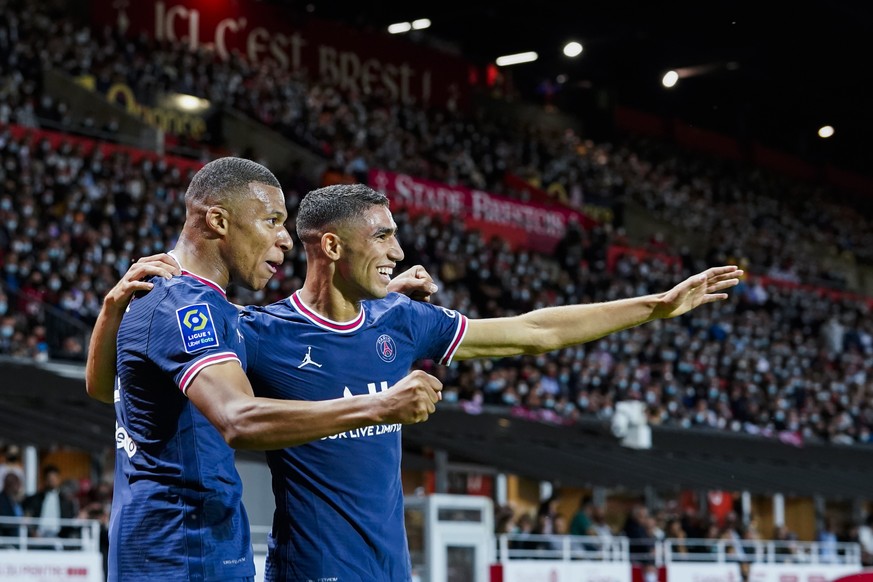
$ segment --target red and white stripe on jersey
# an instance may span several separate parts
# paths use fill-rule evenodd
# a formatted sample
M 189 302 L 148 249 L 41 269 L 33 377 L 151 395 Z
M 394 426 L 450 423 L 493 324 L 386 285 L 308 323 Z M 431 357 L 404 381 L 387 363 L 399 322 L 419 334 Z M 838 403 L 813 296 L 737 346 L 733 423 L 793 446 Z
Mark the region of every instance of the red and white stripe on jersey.
M 346 322 L 337 322 L 323 317 L 313 311 L 300 300 L 299 291 L 290 296 L 289 301 L 294 308 L 302 315 L 321 328 L 331 331 L 346 333 L 354 331 L 360 328 L 363 324 L 365 320 L 365 314 L 362 306 L 359 313 L 353 320 Z
M 195 279 L 219 292 L 226 298 L 226 294 L 225 290 L 216 283 L 208 279 L 195 274 L 185 270 L 182 270 L 182 275 L 190 277 Z
M 212 365 L 230 361 L 235 361 L 241 364 L 237 354 L 233 352 L 221 352 L 219 353 L 209 354 L 197 361 L 185 371 L 179 383 L 179 387 L 183 394 L 186 394 L 188 388 L 198 373 L 207 367 Z
M 458 348 L 462 342 L 466 333 L 468 324 L 466 316 L 459 314 L 459 319 L 458 326 L 454 336 L 446 352 L 439 361 L 439 365 L 449 365 L 451 362 Z

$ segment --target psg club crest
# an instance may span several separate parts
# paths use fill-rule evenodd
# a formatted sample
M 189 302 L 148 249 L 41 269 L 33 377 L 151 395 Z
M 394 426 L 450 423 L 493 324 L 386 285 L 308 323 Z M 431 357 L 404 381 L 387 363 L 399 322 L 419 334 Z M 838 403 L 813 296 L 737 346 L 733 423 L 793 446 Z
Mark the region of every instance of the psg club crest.
M 397 349 L 394 341 L 388 334 L 383 334 L 377 339 L 376 346 L 377 352 L 379 356 L 384 362 L 389 363 L 395 360 Z

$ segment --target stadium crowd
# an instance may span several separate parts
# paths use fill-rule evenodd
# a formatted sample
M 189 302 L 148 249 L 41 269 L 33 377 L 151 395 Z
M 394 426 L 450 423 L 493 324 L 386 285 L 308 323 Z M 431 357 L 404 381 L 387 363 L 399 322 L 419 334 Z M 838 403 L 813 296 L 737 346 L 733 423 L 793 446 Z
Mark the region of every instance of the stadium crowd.
M 394 103 L 383 94 L 362 94 L 307 79 L 304 75 L 284 70 L 268 59 L 254 66 L 237 54 L 223 62 L 208 50 L 191 51 L 185 43 L 161 43 L 141 37 L 130 40 L 109 29 L 95 31 L 58 15 L 45 0 L 3 0 L 10 7 L 20 7 L 0 30 L 0 62 L 9 79 L 0 96 L 0 103 L 7 102 L 5 118 L 30 126 L 47 117 L 73 130 L 79 122 L 64 113 L 65 106 L 39 91 L 42 69 L 55 68 L 75 77 L 91 77 L 98 92 L 120 82 L 129 85 L 142 103 L 151 103 L 164 92 L 179 92 L 204 97 L 218 107 L 229 105 L 327 158 L 332 176 L 362 181 L 371 167 L 517 196 L 526 196 L 505 182 L 507 172 L 544 184 L 561 183 L 565 202 L 578 207 L 591 199 L 608 205 L 637 204 L 685 236 L 680 238 L 696 249 L 703 243 L 714 260 L 729 257 L 754 267 L 753 272 L 789 280 L 843 288 L 855 283 L 835 263 L 873 262 L 873 228 L 865 214 L 832 191 L 728 163 L 688 156 L 663 144 L 635 140 L 626 146 L 592 145 L 571 132 L 549 132 L 541 128 L 443 108 L 427 108 L 414 103 Z
M 583 347 L 535 358 L 467 363 L 434 371 L 446 383 L 445 399 L 462 401 L 473 411 L 482 404 L 510 405 L 556 422 L 570 422 L 581 414 L 609 418 L 618 399 L 643 399 L 648 405 L 651 422 L 769 434 L 842 443 L 871 443 L 873 339 L 868 300 L 843 295 L 840 299 L 797 283 L 845 287 L 849 282 L 832 265 L 835 258 L 869 262 L 873 229 L 861 211 L 834 201 L 813 186 L 635 141 L 618 146 L 585 143 L 570 131 L 555 134 L 407 104 L 388 103 L 381 95 L 356 95 L 282 71 L 269 63 L 253 67 L 237 56 L 224 63 L 210 53 L 80 28 L 52 13 L 45 3 L 0 0 L 12 16 L 0 26 L 0 63 L 5 81 L 0 90 L 0 122 L 32 126 L 47 118 L 74 126 L 63 106 L 40 92 L 39 72 L 51 66 L 74 76 L 91 75 L 99 91 L 118 80 L 129 84 L 143 100 L 167 90 L 196 94 L 245 112 L 326 157 L 334 174 L 363 180 L 372 167 L 519 196 L 505 181 L 506 172 L 567 185 L 567 203 L 579 207 L 587 200 L 636 204 L 681 234 L 707 233 L 705 254 L 659 244 L 658 249 L 678 258 L 670 263 L 644 253 L 609 259 L 610 248 L 629 242 L 621 230 L 607 223 L 588 231 L 573 228 L 551 256 L 509 248 L 503 240 L 486 240 L 457 222 L 396 214 L 408 263 L 422 262 L 440 283 L 439 302 L 478 317 L 502 316 L 549 305 L 606 300 L 663 290 L 706 263 L 737 261 L 753 276 L 734 292 L 735 299 L 682 318 L 633 329 Z M 0 133 L 0 353 L 23 357 L 83 359 L 84 341 L 80 328 L 92 324 L 102 296 L 135 258 L 170 248 L 183 218 L 182 197 L 190 174 L 166 160 L 135 162 L 122 152 L 106 156 L 81 146 L 13 137 L 8 130 Z M 237 293 L 237 302 L 262 303 L 285 297 L 302 283 L 304 257 L 299 244 L 264 293 Z M 306 183 L 297 172 L 283 177 L 292 216 Z
M 676 320 L 658 322 L 553 355 L 492 362 L 472 362 L 434 370 L 446 384 L 445 399 L 478 404 L 499 404 L 545 411 L 543 417 L 565 422 L 583 414 L 609 417 L 617 399 L 641 399 L 648 403 L 651 422 L 768 433 L 787 431 L 800 438 L 869 443 L 873 412 L 870 406 L 869 377 L 873 355 L 873 338 L 866 300 L 833 300 L 819 290 L 750 279 L 735 291 L 736 299 Z M 5 191 L 0 197 L 0 234 L 3 274 L 0 295 L 0 352 L 20 356 L 82 358 L 82 339 L 62 324 L 74 318 L 89 326 L 98 312 L 100 298 L 135 258 L 170 248 L 184 212 L 181 200 L 189 173 L 163 161 L 134 163 L 123 152 L 107 156 L 65 144 L 53 149 L 47 141 L 14 139 L 8 131 L 0 136 L 0 179 Z M 442 290 L 437 300 L 476 317 L 497 317 L 550 305 L 607 300 L 662 290 L 697 267 L 700 260 L 685 256 L 685 264 L 625 254 L 611 268 L 606 258 L 612 237 L 609 227 L 571 231 L 552 256 L 509 248 L 503 240 L 485 240 L 459 223 L 398 212 L 399 236 L 410 262 L 421 262 L 433 273 Z M 300 286 L 305 261 L 299 244 L 265 292 L 236 292 L 236 302 L 262 303 L 281 299 Z M 296 208 L 297 194 L 289 191 L 289 207 Z

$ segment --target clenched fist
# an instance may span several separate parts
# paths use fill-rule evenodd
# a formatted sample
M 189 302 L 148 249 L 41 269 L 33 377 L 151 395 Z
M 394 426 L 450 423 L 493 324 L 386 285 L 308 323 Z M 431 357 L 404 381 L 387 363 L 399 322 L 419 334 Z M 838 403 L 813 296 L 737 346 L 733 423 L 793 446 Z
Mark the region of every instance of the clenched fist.
M 435 410 L 435 405 L 441 398 L 442 383 L 435 377 L 420 370 L 412 372 L 385 391 L 378 394 L 383 409 L 382 422 L 386 424 L 396 423 L 405 424 L 413 424 L 425 421 Z

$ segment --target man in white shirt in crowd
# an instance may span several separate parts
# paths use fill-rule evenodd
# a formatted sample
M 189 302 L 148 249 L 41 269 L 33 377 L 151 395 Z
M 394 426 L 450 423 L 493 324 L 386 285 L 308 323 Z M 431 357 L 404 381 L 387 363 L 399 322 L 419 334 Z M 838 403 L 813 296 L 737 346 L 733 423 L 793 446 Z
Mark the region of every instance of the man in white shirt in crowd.
M 69 529 L 61 526 L 61 519 L 71 519 L 76 517 L 76 510 L 74 501 L 63 494 L 61 488 L 61 479 L 58 467 L 48 464 L 43 470 L 43 488 L 37 493 L 27 498 L 24 504 L 25 514 L 30 517 L 39 518 L 34 534 L 38 537 L 46 538 L 67 537 Z

